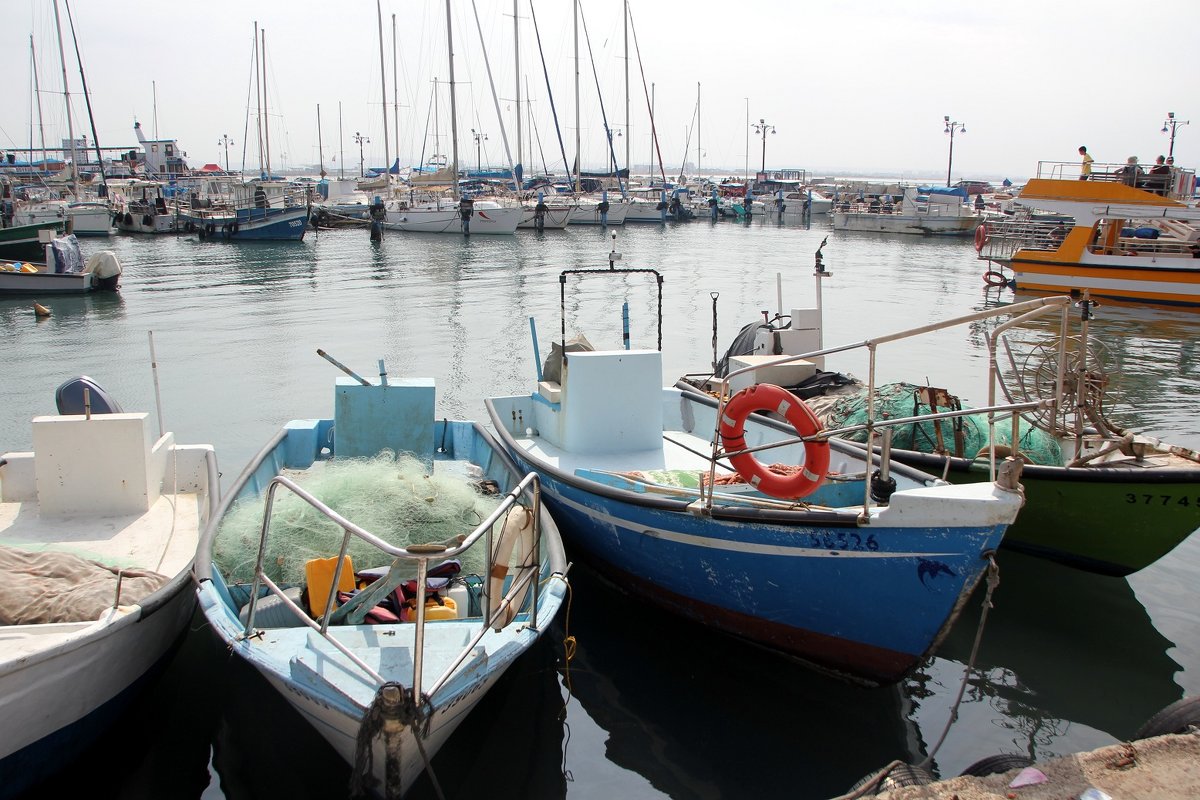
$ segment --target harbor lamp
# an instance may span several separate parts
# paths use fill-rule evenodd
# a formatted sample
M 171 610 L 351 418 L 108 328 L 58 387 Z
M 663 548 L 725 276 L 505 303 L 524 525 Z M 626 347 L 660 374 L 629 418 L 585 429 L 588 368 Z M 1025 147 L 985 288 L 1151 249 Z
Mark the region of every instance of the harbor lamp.
M 761 136 L 762 140 L 762 160 L 761 171 L 765 173 L 765 154 L 767 133 L 775 134 L 776 130 L 774 126 L 765 122 L 765 120 L 760 118 L 759 122 L 752 125 L 757 135 Z
M 355 141 L 359 144 L 360 150 L 360 177 L 365 177 L 363 147 L 364 143 L 371 143 L 369 138 L 356 131 L 354 135 Z
M 223 134 L 222 139 L 218 141 L 218 145 L 224 144 L 226 165 L 226 173 L 230 172 L 230 166 L 228 148 L 230 145 L 234 145 L 235 143 L 227 134 Z
M 1175 116 L 1174 112 L 1168 112 L 1167 117 L 1161 130 L 1164 133 L 1169 133 L 1169 144 L 1168 157 L 1173 159 L 1173 149 L 1177 127 L 1189 124 L 1190 121 L 1177 120 Z
M 477 151 L 477 172 L 481 171 L 481 144 L 483 141 L 487 141 L 487 135 L 481 131 L 476 131 L 475 129 L 471 129 L 471 131 Z
M 947 114 L 944 118 L 945 129 L 944 132 L 949 135 L 950 140 L 948 166 L 947 173 L 946 186 L 950 188 L 951 182 L 951 178 L 953 154 L 953 147 L 954 137 L 956 130 L 965 134 L 965 124 L 950 120 L 950 118 Z

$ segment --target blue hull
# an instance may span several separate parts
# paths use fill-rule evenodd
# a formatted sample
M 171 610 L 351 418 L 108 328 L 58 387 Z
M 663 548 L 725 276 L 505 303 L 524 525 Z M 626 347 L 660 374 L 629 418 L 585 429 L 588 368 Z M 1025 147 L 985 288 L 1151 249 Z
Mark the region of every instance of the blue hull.
M 202 239 L 236 241 L 273 241 L 302 240 L 308 228 L 309 208 L 289 208 L 285 209 L 239 209 L 234 217 L 185 217 L 184 231 L 198 233 Z

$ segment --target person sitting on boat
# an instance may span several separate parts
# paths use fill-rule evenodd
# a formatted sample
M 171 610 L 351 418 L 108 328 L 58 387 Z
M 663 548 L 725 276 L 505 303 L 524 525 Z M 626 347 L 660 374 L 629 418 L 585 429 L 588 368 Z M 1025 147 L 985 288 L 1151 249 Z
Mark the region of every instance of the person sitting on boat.
M 1138 163 L 1138 158 L 1135 156 L 1128 157 L 1126 165 L 1118 170 L 1117 173 L 1120 177 L 1122 182 L 1129 186 L 1136 186 L 1139 182 L 1139 178 L 1145 173 Z
M 1146 182 L 1147 188 L 1156 193 L 1165 196 L 1167 192 L 1169 182 L 1170 168 L 1166 163 L 1166 159 L 1163 155 L 1159 155 L 1156 159 L 1156 165 L 1149 170 L 1150 179 L 1149 177 Z
M 974 203 L 974 207 L 976 211 L 981 212 L 985 210 L 986 206 L 981 194 L 977 194 Z
M 881 203 L 879 197 L 872 197 L 868 205 L 868 213 L 879 213 L 881 208 Z
M 254 192 L 254 197 L 255 207 L 264 209 L 268 207 L 267 195 L 261 185 L 256 185 Z

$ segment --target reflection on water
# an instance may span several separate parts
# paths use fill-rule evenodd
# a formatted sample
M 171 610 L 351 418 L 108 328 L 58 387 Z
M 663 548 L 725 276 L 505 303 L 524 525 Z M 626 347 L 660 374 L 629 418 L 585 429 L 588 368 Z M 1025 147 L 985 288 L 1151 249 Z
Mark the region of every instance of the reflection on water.
M 0 450 L 29 448 L 31 415 L 54 412 L 54 388 L 71 375 L 91 374 L 127 409 L 156 411 L 147 333 L 153 330 L 164 421 L 182 443 L 211 442 L 227 479 L 236 474 L 285 420 L 331 414 L 337 370 L 314 353 L 318 347 L 370 378 L 383 358 L 390 377 L 435 376 L 438 416 L 484 419 L 483 397 L 531 391 L 536 369 L 529 319 L 534 318 L 542 357 L 560 333 L 559 271 L 604 266 L 614 245 L 626 266 L 656 268 L 664 274 L 664 379 L 667 383 L 712 361 L 712 292 L 719 293 L 716 337 L 722 349 L 747 321 L 814 303 L 813 254 L 825 236 L 825 344 L 837 346 L 1014 301 L 1011 291 L 985 288 L 971 242 L 832 232 L 824 225 L 700 224 L 618 228 L 617 243 L 599 228 L 507 237 L 391 236 L 373 244 L 364 230 L 323 231 L 297 243 L 200 243 L 193 237 L 116 237 L 82 246 L 115 250 L 124 267 L 121 293 L 52 299 L 52 318 L 38 323 L 27 300 L 0 299 L 0 333 L 10 349 L 0 364 Z M 484 700 L 438 757 L 437 773 L 450 797 L 483 792 L 515 797 L 745 797 L 789 787 L 797 797 L 832 797 L 893 758 L 919 762 L 946 725 L 980 615 L 977 595 L 935 658 L 900 689 L 867 690 L 841 684 L 709 631 L 633 603 L 576 567 L 572 609 Z M 1200 574 L 1200 541 L 1190 541 L 1128 581 L 1085 575 L 1010 553 L 1001 554 L 1001 579 L 962 712 L 936 757 L 943 775 L 998 752 L 1068 753 L 1125 739 L 1151 714 L 1184 692 L 1200 694 L 1200 618 L 1193 591 Z M 350 771 L 315 732 L 251 669 L 231 660 L 199 625 L 152 693 L 107 741 L 108 751 L 39 796 L 199 796 L 216 770 L 204 798 L 342 797 Z M 1200 379 L 1194 371 L 1200 314 L 1105 305 L 1098 308 L 1091 328 L 1113 354 L 1120 397 L 1112 416 L 1125 426 L 1187 446 L 1200 447 Z M 879 380 L 929 381 L 978 406 L 986 397 L 986 326 L 978 324 L 880 348 Z M 569 289 L 566 336 L 582 332 L 598 347 L 621 346 L 621 302 L 629 302 L 634 346 L 654 345 L 656 300 L 652 282 L 580 281 Z M 568 678 L 560 674 L 563 636 L 579 640 Z M 865 358 L 835 368 L 865 375 Z M 146 752 L 130 754 L 129 742 L 148 743 Z M 418 800 L 435 796 L 422 781 Z

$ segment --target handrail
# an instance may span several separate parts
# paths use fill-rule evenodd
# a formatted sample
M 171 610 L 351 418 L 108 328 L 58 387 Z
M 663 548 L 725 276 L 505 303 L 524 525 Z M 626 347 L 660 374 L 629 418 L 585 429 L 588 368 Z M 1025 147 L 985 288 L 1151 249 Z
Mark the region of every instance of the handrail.
M 873 449 L 876 430 L 914 422 L 914 418 L 879 420 L 875 418 L 876 352 L 879 345 L 904 340 L 932 332 L 999 316 L 1016 315 L 998 326 L 998 333 L 1037 317 L 1056 311 L 1061 312 L 1060 353 L 1055 399 L 996 405 L 995 389 L 999 376 L 993 337 L 989 350 L 989 402 L 987 408 L 950 411 L 919 417 L 921 421 L 972 415 L 985 411 L 989 416 L 990 480 L 996 480 L 994 423 L 996 412 L 1012 411 L 1014 456 L 1018 440 L 1019 411 L 1062 406 L 1065 346 L 1070 298 L 1065 295 L 1033 299 L 999 308 L 993 308 L 849 344 L 826 348 L 796 355 L 787 355 L 731 371 L 721 379 L 709 471 L 708 487 L 714 486 L 717 460 L 726 456 L 772 449 L 805 441 L 824 440 L 832 435 L 866 429 L 868 433 L 868 452 Z M 734 378 L 757 370 L 866 347 L 869 353 L 867 397 L 867 422 L 863 425 L 823 432 L 809 437 L 794 437 L 748 449 L 724 452 L 719 429 L 726 407 L 731 398 L 730 385 Z M 713 501 L 711 488 L 706 496 L 702 495 L 705 507 L 711 509 Z M 865 490 L 864 509 L 870 504 L 869 481 Z
M 417 596 L 413 654 L 412 690 L 415 696 L 422 697 L 423 646 L 426 605 L 421 601 L 426 594 L 428 561 L 432 558 L 451 558 L 468 550 L 486 535 L 487 551 L 485 574 L 491 575 L 494 548 L 491 539 L 493 526 L 528 493 L 532 507 L 535 554 L 541 554 L 540 479 L 536 473 L 530 471 L 514 488 L 504 495 L 499 504 L 470 534 L 445 541 L 397 547 L 345 518 L 292 480 L 282 475 L 273 476 L 267 488 L 263 521 L 243 640 L 256 636 L 254 622 L 260 587 L 265 585 L 268 591 L 281 599 L 285 607 L 360 668 L 379 686 L 385 680 L 328 632 L 330 614 L 344 564 L 344 559 L 351 537 L 356 537 L 398 560 L 403 559 L 415 562 L 417 567 Z M 303 609 L 284 595 L 283 590 L 266 575 L 263 568 L 270 525 L 276 493 L 282 486 L 344 530 L 329 596 L 320 623 L 311 619 Z M 439 690 L 487 632 L 496 617 L 487 611 L 491 605 L 486 582 L 483 597 L 483 624 L 466 645 L 458 657 L 435 682 L 429 693 Z M 529 582 L 533 582 L 530 626 L 536 628 L 540 586 L 540 571 L 524 575 L 521 581 L 514 582 L 505 596 L 497 605 L 497 615 L 505 610 L 505 606 Z

